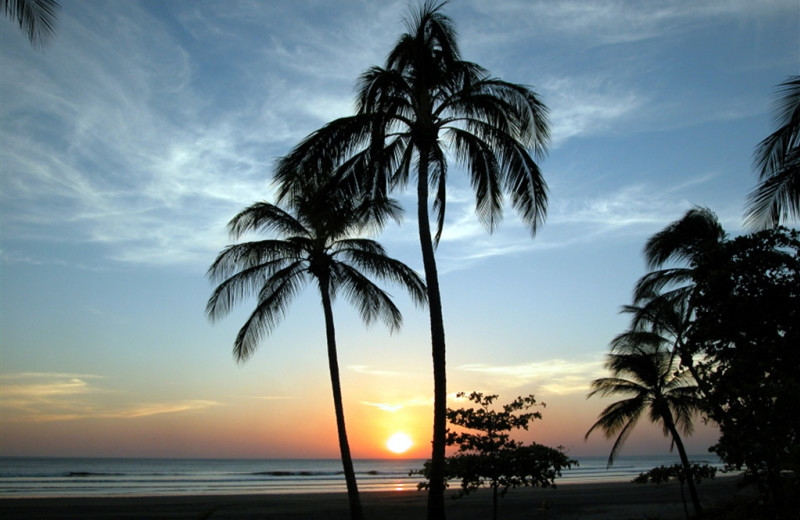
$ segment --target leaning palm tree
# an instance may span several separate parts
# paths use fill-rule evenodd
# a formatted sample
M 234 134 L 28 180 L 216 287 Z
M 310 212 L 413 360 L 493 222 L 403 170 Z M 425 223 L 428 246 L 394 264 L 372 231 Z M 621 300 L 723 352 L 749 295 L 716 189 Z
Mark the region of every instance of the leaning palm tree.
M 592 390 L 587 397 L 621 395 L 628 397 L 606 407 L 586 434 L 585 439 L 597 428 L 603 430 L 607 438 L 617 436 L 608 459 L 608 466 L 612 465 L 617 455 L 643 414 L 647 411 L 652 422 L 661 424 L 665 436 L 670 436 L 673 444 L 678 450 L 688 483 L 694 509 L 699 515 L 701 507 L 691 472 L 691 466 L 679 432 L 690 435 L 693 429 L 692 418 L 699 410 L 697 390 L 688 372 L 675 370 L 674 357 L 670 352 L 661 348 L 657 342 L 642 341 L 637 349 L 630 349 L 625 353 L 611 353 L 605 365 L 612 373 L 613 377 L 594 380 L 591 385 Z
M 401 326 L 402 316 L 389 295 L 368 278 L 367 274 L 397 283 L 406 288 L 416 303 L 423 304 L 426 299 L 424 283 L 414 271 L 402 263 L 387 256 L 383 247 L 373 240 L 354 237 L 369 225 L 382 224 L 386 217 L 399 217 L 399 206 L 387 200 L 357 203 L 354 199 L 342 195 L 332 179 L 322 182 L 316 176 L 308 176 L 305 190 L 297 190 L 285 209 L 267 202 L 255 203 L 235 216 L 228 225 L 231 238 L 238 239 L 248 232 L 271 232 L 277 237 L 227 246 L 208 269 L 208 276 L 214 282 L 220 282 L 207 303 L 207 315 L 213 321 L 227 315 L 235 304 L 253 295 L 257 296 L 256 308 L 239 331 L 232 350 L 237 361 L 246 361 L 259 345 L 260 341 L 276 327 L 292 300 L 306 283 L 314 280 L 320 293 L 325 321 L 328 359 L 340 448 L 352 519 L 362 519 L 362 511 L 346 431 L 338 365 L 332 302 L 341 293 L 357 308 L 366 324 L 380 318 L 393 330 Z
M 549 138 L 547 110 L 532 88 L 496 79 L 477 64 L 462 60 L 452 22 L 442 11 L 443 3 L 426 1 L 407 23 L 407 32 L 401 36 L 389 54 L 384 67 L 373 67 L 362 73 L 357 86 L 357 114 L 331 122 L 298 145 L 278 169 L 277 177 L 284 186 L 292 184 L 299 165 L 310 162 L 312 168 L 318 159 L 351 157 L 342 170 L 357 178 L 352 185 L 362 193 L 380 198 L 393 189 L 404 188 L 412 177 L 416 176 L 418 230 L 428 293 L 434 380 L 434 411 L 428 518 L 444 518 L 446 410 L 446 343 L 435 251 L 443 231 L 445 219 L 448 151 L 467 173 L 475 191 L 477 216 L 491 233 L 502 219 L 504 195 L 508 195 L 512 204 L 533 235 L 544 220 L 547 201 L 546 186 L 536 160 L 544 156 Z M 431 197 L 436 220 L 435 236 L 431 231 L 429 208 Z
M 791 76 L 778 86 L 779 97 L 775 104 L 774 120 L 779 128 L 760 142 L 756 149 L 754 161 L 761 182 L 750 194 L 746 211 L 746 221 L 751 227 L 759 229 L 778 226 L 782 220 L 790 218 L 800 219 L 800 76 Z
M 60 4 L 55 0 L 3 0 L 4 14 L 18 24 L 20 29 L 25 32 L 31 44 L 35 47 L 43 48 L 46 43 L 54 34 L 56 19 L 56 13 Z

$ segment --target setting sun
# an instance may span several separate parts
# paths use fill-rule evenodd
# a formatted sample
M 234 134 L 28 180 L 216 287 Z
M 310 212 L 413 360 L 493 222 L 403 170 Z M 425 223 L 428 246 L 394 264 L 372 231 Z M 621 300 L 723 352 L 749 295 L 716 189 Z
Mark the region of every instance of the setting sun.
M 394 453 L 399 454 L 406 452 L 413 444 L 413 442 L 409 436 L 404 433 L 396 433 L 390 437 L 387 441 L 386 445 L 389 450 Z

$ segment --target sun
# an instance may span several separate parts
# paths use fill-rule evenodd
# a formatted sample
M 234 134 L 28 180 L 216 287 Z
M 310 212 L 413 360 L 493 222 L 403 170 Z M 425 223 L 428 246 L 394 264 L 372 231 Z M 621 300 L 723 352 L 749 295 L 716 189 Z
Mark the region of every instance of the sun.
M 391 436 L 387 441 L 386 445 L 388 449 L 392 452 L 397 454 L 401 454 L 407 451 L 413 444 L 413 442 L 409 436 L 405 433 L 399 432 Z

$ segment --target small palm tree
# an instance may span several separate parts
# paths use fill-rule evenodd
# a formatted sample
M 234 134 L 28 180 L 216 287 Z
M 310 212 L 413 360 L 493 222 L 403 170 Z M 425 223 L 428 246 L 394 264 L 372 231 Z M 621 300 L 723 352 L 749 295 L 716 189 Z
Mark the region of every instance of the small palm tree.
M 311 162 L 312 167 L 322 159 L 351 157 L 343 170 L 361 178 L 355 184 L 364 194 L 382 196 L 389 190 L 403 188 L 416 175 L 418 229 L 429 302 L 434 383 L 434 417 L 428 519 L 444 518 L 444 487 L 446 416 L 446 343 L 438 275 L 434 251 L 442 233 L 445 219 L 448 152 L 463 166 L 475 190 L 477 215 L 490 232 L 498 225 L 503 215 L 504 194 L 508 194 L 512 205 L 533 234 L 544 220 L 547 203 L 546 186 L 536 161 L 545 155 L 549 137 L 547 109 L 532 88 L 491 77 L 480 65 L 462 60 L 452 21 L 442 12 L 443 4 L 427 0 L 407 22 L 407 29 L 390 52 L 384 67 L 373 67 L 362 73 L 357 86 L 358 114 L 331 122 L 298 145 L 278 169 L 276 176 L 283 184 L 291 184 L 300 164 Z M 431 231 L 429 208 L 431 201 L 436 221 L 435 236 Z
M 3 0 L 4 14 L 18 24 L 20 29 L 26 34 L 32 46 L 42 48 L 55 32 L 56 14 L 60 4 L 55 0 Z
M 679 431 L 689 436 L 693 430 L 692 418 L 699 410 L 699 400 L 697 396 L 697 388 L 686 371 L 676 371 L 672 354 L 649 341 L 643 341 L 637 349 L 630 349 L 625 353 L 613 353 L 608 356 L 606 366 L 612 373 L 613 377 L 593 380 L 591 390 L 587 397 L 620 395 L 629 396 L 606 407 L 586 434 L 585 439 L 596 429 L 601 429 L 608 438 L 616 436 L 608 461 L 610 466 L 641 417 L 647 412 L 652 422 L 661 424 L 665 436 L 670 436 L 673 444 L 677 448 L 686 476 L 694 509 L 699 515 L 701 507 L 691 471 L 691 467 Z
M 227 315 L 235 304 L 253 295 L 257 296 L 256 308 L 239 331 L 232 350 L 237 361 L 246 361 L 259 345 L 260 341 L 274 329 L 301 288 L 310 281 L 315 281 L 321 295 L 326 331 L 328 359 L 340 448 L 346 481 L 352 519 L 362 519 L 362 513 L 346 431 L 338 365 L 332 302 L 341 293 L 356 307 L 367 324 L 380 317 L 393 330 L 401 326 L 402 316 L 389 295 L 368 278 L 367 274 L 397 283 L 406 288 L 417 305 L 426 302 L 425 284 L 414 271 L 402 263 L 387 256 L 382 246 L 373 240 L 353 237 L 370 225 L 380 225 L 386 217 L 399 217 L 399 207 L 387 200 L 358 203 L 342 194 L 333 181 L 321 182 L 311 175 L 304 191 L 297 190 L 287 205 L 288 211 L 267 201 L 253 204 L 234 217 L 228 225 L 231 239 L 238 239 L 248 232 L 272 232 L 276 238 L 240 243 L 228 246 L 221 252 L 208 271 L 209 278 L 218 284 L 207 304 L 207 315 L 213 321 Z
M 779 97 L 775 105 L 774 120 L 779 128 L 759 143 L 755 152 L 754 161 L 761 182 L 750 194 L 746 211 L 746 221 L 754 228 L 775 227 L 788 218 L 800 219 L 800 76 L 791 76 L 778 86 Z

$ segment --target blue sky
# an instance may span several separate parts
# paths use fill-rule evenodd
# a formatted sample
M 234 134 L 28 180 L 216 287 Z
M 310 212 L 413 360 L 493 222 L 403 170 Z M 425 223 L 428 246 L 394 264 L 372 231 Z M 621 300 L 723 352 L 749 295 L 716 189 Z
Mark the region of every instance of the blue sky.
M 63 2 L 56 36 L 43 53 L 34 49 L 10 21 L 0 22 L 0 226 L 1 454 L 236 456 L 336 456 L 321 309 L 311 286 L 293 306 L 288 317 L 246 365 L 236 365 L 229 350 L 249 307 L 245 306 L 212 327 L 203 311 L 211 289 L 204 272 L 226 241 L 225 224 L 242 207 L 272 196 L 271 171 L 275 161 L 306 135 L 335 117 L 351 114 L 355 79 L 368 66 L 383 63 L 413 2 L 225 2 L 177 1 Z M 503 79 L 532 86 L 550 108 L 553 143 L 541 167 L 551 190 L 547 222 L 533 240 L 509 207 L 500 229 L 490 236 L 473 215 L 474 200 L 459 168 L 451 167 L 446 227 L 438 253 L 448 344 L 449 389 L 501 393 L 501 399 L 532 392 L 549 405 L 530 438 L 567 447 L 573 454 L 606 453 L 610 445 L 600 435 L 584 444 L 583 436 L 604 402 L 584 399 L 589 381 L 604 374 L 601 365 L 609 340 L 627 325 L 618 313 L 644 269 L 640 251 L 646 239 L 695 205 L 711 207 L 731 235 L 740 234 L 745 198 L 756 182 L 751 163 L 754 146 L 771 131 L 770 109 L 775 87 L 800 66 L 800 5 L 795 1 L 550 2 L 454 0 L 445 9 L 457 28 L 463 56 Z M 411 430 L 423 457 L 426 452 L 432 386 L 426 315 L 395 289 L 406 325 L 393 336 L 377 325 L 366 330 L 343 301 L 335 307 L 346 408 L 355 456 L 375 456 L 392 428 Z M 397 196 L 409 211 L 402 226 L 389 226 L 379 238 L 392 255 L 421 270 L 411 193 Z M 667 449 L 669 443 L 646 426 L 630 443 L 630 453 Z M 701 429 L 692 448 L 701 453 L 713 438 L 713 430 Z

